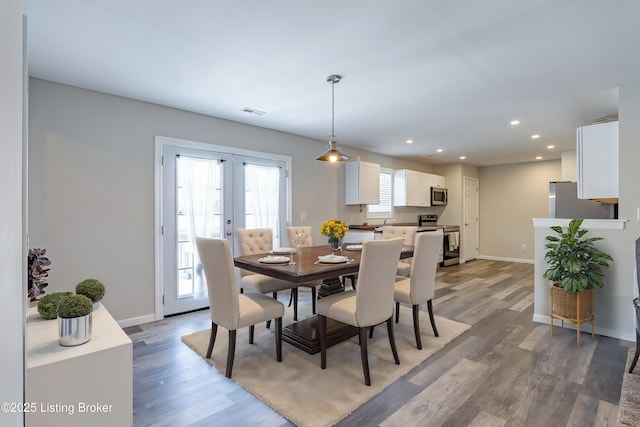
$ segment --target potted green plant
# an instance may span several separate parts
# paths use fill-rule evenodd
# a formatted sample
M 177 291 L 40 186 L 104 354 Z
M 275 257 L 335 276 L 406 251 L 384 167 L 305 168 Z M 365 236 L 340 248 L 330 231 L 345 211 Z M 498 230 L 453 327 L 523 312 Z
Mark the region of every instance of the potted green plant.
M 87 296 L 91 300 L 94 305 L 94 308 L 97 308 L 99 301 L 101 301 L 105 294 L 105 287 L 99 280 L 95 279 L 85 279 L 76 285 L 75 292 L 79 294 Z
M 604 239 L 600 237 L 585 237 L 588 230 L 580 228 L 583 223 L 583 219 L 572 219 L 565 232 L 559 225 L 550 227 L 557 234 L 547 236 L 545 246 L 548 250 L 545 255 L 545 260 L 549 265 L 542 277 L 553 282 L 551 289 L 552 316 L 551 323 L 551 332 L 553 332 L 553 318 L 567 320 L 577 325 L 577 338 L 580 343 L 580 325 L 588 321 L 592 322 L 592 336 L 595 321 L 593 287 L 603 288 L 604 284 L 604 274 L 601 268 L 610 266 L 608 261 L 613 261 L 612 257 L 595 246 L 594 242 Z
M 42 296 L 38 301 L 37 310 L 40 315 L 43 319 L 48 320 L 56 319 L 57 315 L 58 305 L 62 298 L 72 294 L 72 292 L 55 292 Z
M 58 304 L 58 316 L 59 344 L 63 346 L 73 346 L 83 344 L 91 339 L 92 325 L 92 315 L 93 305 L 90 299 L 84 295 L 74 294 L 63 297 Z

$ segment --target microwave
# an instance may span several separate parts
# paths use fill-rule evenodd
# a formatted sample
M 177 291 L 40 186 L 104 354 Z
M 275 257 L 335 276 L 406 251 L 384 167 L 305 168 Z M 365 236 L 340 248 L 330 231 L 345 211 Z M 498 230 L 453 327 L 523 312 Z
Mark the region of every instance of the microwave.
M 438 187 L 431 187 L 431 206 L 440 206 L 447 205 L 448 195 L 447 189 Z

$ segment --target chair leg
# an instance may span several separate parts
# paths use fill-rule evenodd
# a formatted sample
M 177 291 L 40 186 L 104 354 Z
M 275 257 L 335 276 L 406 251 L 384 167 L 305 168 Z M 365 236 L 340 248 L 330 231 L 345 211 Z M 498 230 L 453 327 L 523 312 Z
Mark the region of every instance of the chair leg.
M 640 355 L 640 334 L 636 328 L 636 348 L 634 357 L 629 370 L 628 372 L 631 373 L 635 367 L 637 362 Z
M 227 360 L 226 373 L 226 378 L 231 378 L 233 366 L 235 350 L 236 338 L 236 330 L 229 330 L 229 340 Z
M 276 331 L 275 335 L 276 343 L 276 351 L 277 361 L 280 362 L 282 361 L 282 317 L 280 317 L 275 319 L 275 323 Z
M 266 328 L 269 329 L 271 324 L 271 320 L 268 320 L 266 323 Z M 272 295 L 272 296 L 275 300 L 279 299 L 277 297 L 277 292 L 273 292 Z
M 291 293 L 293 296 L 293 305 L 294 315 L 293 317 L 294 321 L 298 321 L 298 290 L 297 288 L 293 288 L 291 289 Z
M 311 288 L 312 292 L 312 314 L 316 314 L 316 310 L 317 294 L 317 290 L 315 286 L 314 286 Z
M 369 327 L 369 337 L 370 339 L 373 338 L 374 330 L 376 325 L 373 325 Z
M 395 309 L 395 322 L 398 323 L 399 323 L 399 315 L 400 303 L 398 302 L 396 302 Z
M 368 361 L 367 340 L 367 329 L 368 328 L 364 327 L 359 328 L 360 336 L 360 344 L 362 364 L 364 377 L 365 385 L 370 386 L 371 384 L 370 374 Z
M 422 348 L 421 338 L 420 334 L 419 315 L 419 310 L 420 306 L 416 304 L 414 304 L 413 306 L 412 304 L 413 319 L 413 323 L 415 336 L 416 344 L 417 349 L 421 350 Z
M 327 318 L 321 315 L 317 315 L 318 317 L 319 336 L 321 355 L 321 369 L 326 369 L 326 357 L 327 339 L 326 335 L 327 331 Z
M 428 300 L 427 303 L 428 311 L 430 320 L 435 337 L 439 336 L 436 326 L 433 311 L 433 305 L 432 300 Z
M 293 292 L 290 293 L 290 298 L 287 306 L 290 307 L 291 307 L 293 300 Z
M 253 325 L 249 326 L 249 343 L 252 344 L 254 343 L 254 335 L 255 327 L 256 326 Z
M 206 355 L 207 359 L 211 358 L 212 351 L 216 338 L 218 325 L 212 322 L 211 327 L 211 331 L 208 349 Z
M 390 344 L 394 358 L 395 363 L 398 365 L 400 364 L 400 360 L 398 354 L 396 346 L 392 317 L 390 317 L 387 321 L 387 326 Z

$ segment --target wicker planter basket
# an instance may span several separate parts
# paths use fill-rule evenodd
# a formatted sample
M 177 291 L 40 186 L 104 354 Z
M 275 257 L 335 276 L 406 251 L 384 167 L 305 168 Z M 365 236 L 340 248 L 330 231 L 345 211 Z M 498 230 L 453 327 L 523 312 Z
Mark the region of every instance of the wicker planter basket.
M 594 302 L 594 290 L 590 289 L 585 291 L 579 292 L 573 295 L 567 295 L 560 283 L 556 283 L 551 286 L 551 334 L 553 334 L 553 319 L 560 319 L 563 327 L 565 320 L 570 322 L 576 325 L 577 333 L 577 343 L 580 344 L 580 326 L 582 323 L 591 322 L 592 338 L 594 337 L 594 323 L 595 319 Z

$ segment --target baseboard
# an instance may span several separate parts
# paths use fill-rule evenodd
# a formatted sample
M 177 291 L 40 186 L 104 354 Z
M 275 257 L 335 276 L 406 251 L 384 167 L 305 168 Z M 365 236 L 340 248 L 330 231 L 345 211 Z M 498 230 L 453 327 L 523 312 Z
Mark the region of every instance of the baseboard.
M 593 328 L 596 334 L 628 341 L 635 343 L 635 333 L 629 334 L 620 331 L 599 327 L 597 325 Z M 535 322 L 549 325 L 551 320 L 550 316 L 546 315 L 534 314 L 532 320 Z M 581 325 L 581 331 L 587 333 L 591 332 L 591 323 L 585 323 Z M 566 321 L 564 323 L 564 328 L 576 330 L 576 325 L 570 322 Z M 558 319 L 554 319 L 554 327 L 556 326 L 561 327 L 562 321 Z
M 154 314 L 150 314 L 142 316 L 126 319 L 124 319 L 117 322 L 121 328 L 124 328 L 138 325 L 155 321 L 156 319 Z
M 521 263 L 534 264 L 534 260 L 532 259 L 508 258 L 510 257 L 497 257 L 493 256 L 479 255 L 478 258 L 479 259 L 498 261 L 512 262 Z

